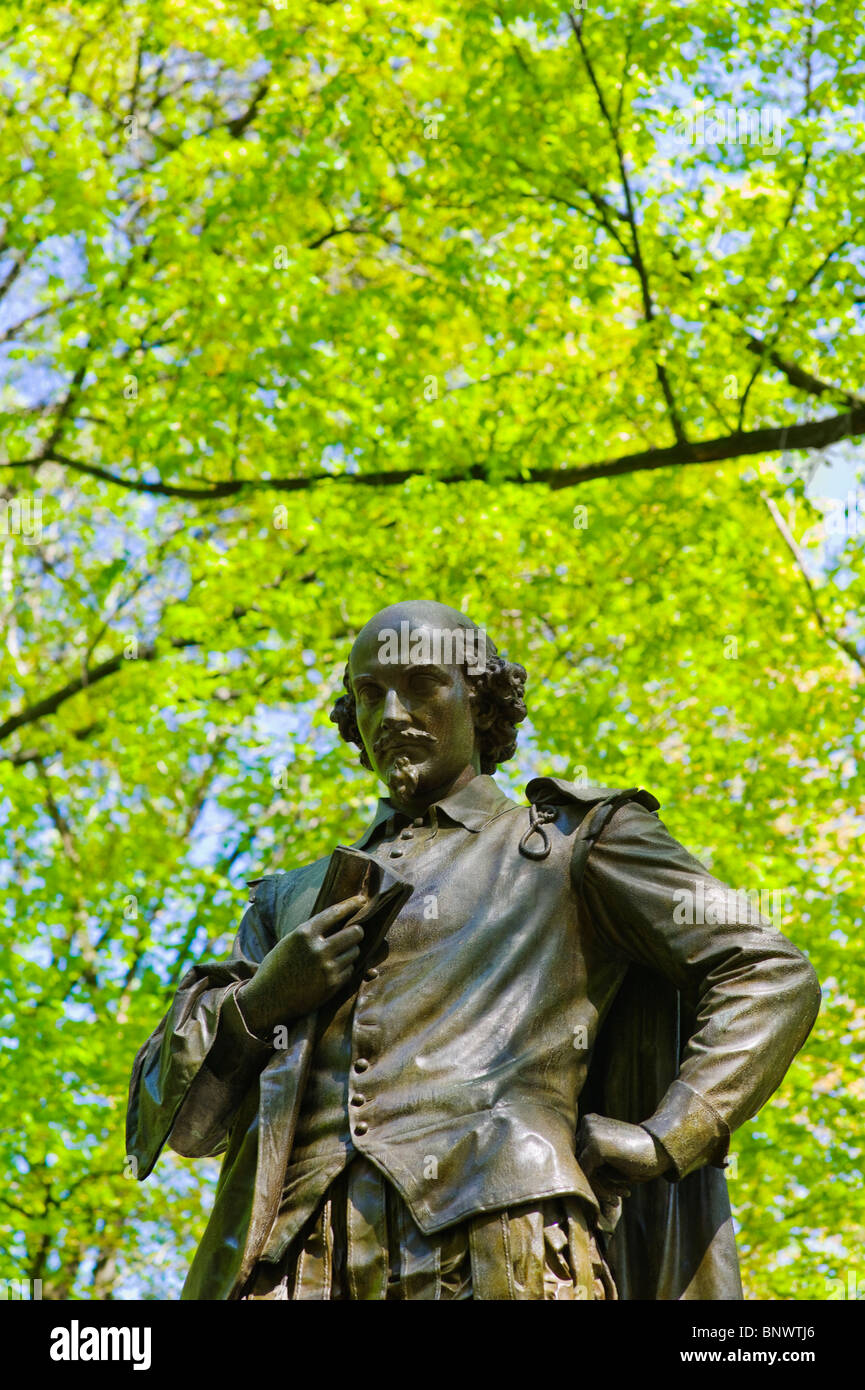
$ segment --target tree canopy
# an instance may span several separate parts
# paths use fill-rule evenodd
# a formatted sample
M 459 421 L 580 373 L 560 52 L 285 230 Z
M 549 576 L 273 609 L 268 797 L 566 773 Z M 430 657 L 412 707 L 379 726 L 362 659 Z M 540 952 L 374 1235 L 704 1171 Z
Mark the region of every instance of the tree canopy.
M 782 893 L 776 924 L 809 954 L 826 989 L 822 1016 L 779 1093 L 736 1137 L 730 1182 L 749 1297 L 834 1298 L 865 1239 L 862 1127 L 865 973 L 857 935 L 863 924 L 863 504 L 818 503 L 820 468 L 855 477 L 865 426 L 862 379 L 865 35 L 853 0 L 791 5 L 622 0 L 568 10 L 552 3 L 156 1 L 114 4 L 24 0 L 0 19 L 0 612 L 0 805 L 4 852 L 0 925 L 2 1229 L 10 1276 L 42 1279 L 46 1298 L 174 1297 L 211 1200 L 216 1165 L 166 1158 L 143 1186 L 124 1173 L 123 1120 L 130 1063 L 192 961 L 230 948 L 250 876 L 307 862 L 361 832 L 378 792 L 328 719 L 352 637 L 375 609 L 405 597 L 433 597 L 470 613 L 529 674 L 529 721 L 500 783 L 518 791 L 536 770 L 654 791 L 669 829 L 731 885 Z

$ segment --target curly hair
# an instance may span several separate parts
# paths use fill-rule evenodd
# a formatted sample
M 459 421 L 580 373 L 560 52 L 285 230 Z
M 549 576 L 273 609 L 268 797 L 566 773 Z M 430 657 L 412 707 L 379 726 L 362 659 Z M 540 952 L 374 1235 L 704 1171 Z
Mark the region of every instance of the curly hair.
M 499 764 L 513 757 L 517 743 L 517 725 L 526 718 L 527 711 L 523 696 L 528 673 L 523 667 L 499 655 L 491 641 L 487 637 L 485 668 L 478 673 L 462 667 L 470 688 L 470 698 L 479 727 L 478 731 L 481 773 L 492 774 Z M 330 714 L 331 721 L 336 723 L 342 739 L 359 747 L 361 765 L 372 770 L 358 727 L 355 701 L 347 665 L 342 679 L 346 693 L 338 698 Z

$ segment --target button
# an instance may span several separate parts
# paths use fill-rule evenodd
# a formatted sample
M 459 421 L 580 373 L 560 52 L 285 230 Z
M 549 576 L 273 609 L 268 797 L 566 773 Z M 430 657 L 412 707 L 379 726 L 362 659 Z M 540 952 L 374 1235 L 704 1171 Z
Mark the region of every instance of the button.
M 355 1106 L 360 1106 L 364 1104 L 366 1099 L 362 1094 L 353 1094 L 350 1099 L 350 1103 Z
M 364 1058 L 358 1058 L 354 1064 L 354 1070 L 360 1073 L 365 1072 L 369 1067 L 369 1061 Z
M 363 977 L 364 981 L 368 982 L 373 981 L 378 978 L 379 972 L 377 969 L 373 967 L 366 971 Z
M 406 829 L 400 832 L 400 839 L 405 840 L 413 840 L 413 834 L 410 829 Z
M 394 858 L 402 857 L 404 852 L 404 851 L 398 848 L 392 848 L 389 853 L 389 857 Z
M 413 820 L 412 825 L 416 827 L 421 827 L 424 823 L 423 817 L 419 817 Z
M 360 1137 L 361 1137 L 367 1133 L 369 1126 L 365 1121 L 360 1121 L 355 1127 L 355 1134 Z

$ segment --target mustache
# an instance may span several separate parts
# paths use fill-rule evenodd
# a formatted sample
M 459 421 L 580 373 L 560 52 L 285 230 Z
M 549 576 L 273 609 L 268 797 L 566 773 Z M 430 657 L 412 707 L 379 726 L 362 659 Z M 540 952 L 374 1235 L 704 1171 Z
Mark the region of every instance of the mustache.
M 408 745 L 420 746 L 422 745 L 433 746 L 436 741 L 432 736 L 421 730 L 408 729 L 398 732 L 390 732 L 384 733 L 374 742 L 373 751 L 376 757 L 395 748 Z

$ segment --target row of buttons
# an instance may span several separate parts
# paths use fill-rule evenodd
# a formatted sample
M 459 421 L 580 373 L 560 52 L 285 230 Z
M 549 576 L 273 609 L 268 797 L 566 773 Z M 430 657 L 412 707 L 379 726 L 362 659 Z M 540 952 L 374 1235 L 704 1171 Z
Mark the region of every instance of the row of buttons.
M 418 817 L 413 820 L 412 827 L 406 827 L 400 832 L 399 839 L 403 841 L 410 841 L 414 838 L 413 829 L 418 828 L 424 825 L 424 817 Z M 353 1068 L 356 1073 L 362 1074 L 370 1068 L 370 1061 L 364 1057 L 359 1057 L 354 1063 Z M 354 1136 L 362 1137 L 370 1130 L 367 1121 L 361 1120 L 354 1125 Z M 350 1096 L 350 1106 L 359 1107 L 366 1103 L 367 1099 L 362 1093 L 355 1093 Z M 366 971 L 363 977 L 364 982 L 369 983 L 377 979 L 379 975 L 379 970 L 373 967 Z M 389 857 L 395 859 L 403 856 L 404 850 L 395 845 L 389 852 Z
M 404 841 L 413 839 L 413 832 L 412 828 L 407 827 L 400 832 L 399 838 Z M 398 858 L 403 856 L 404 850 L 394 846 L 389 852 L 389 858 Z M 418 817 L 411 822 L 413 827 L 421 827 L 424 823 L 423 817 Z
M 369 1069 L 370 1063 L 366 1057 L 358 1057 L 354 1063 L 354 1071 L 361 1074 Z M 379 975 L 378 968 L 371 967 L 363 974 L 363 981 L 367 983 L 375 981 Z M 354 1127 L 355 1136 L 362 1137 L 367 1133 L 369 1128 L 367 1122 L 361 1120 Z M 366 1103 L 366 1097 L 358 1092 L 350 1096 L 350 1105 L 357 1107 Z

